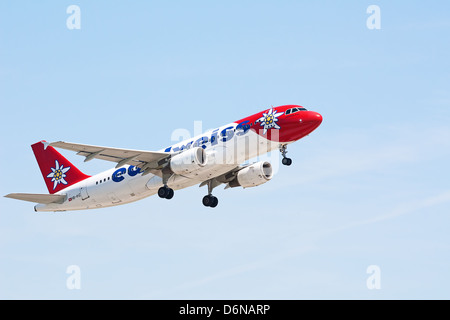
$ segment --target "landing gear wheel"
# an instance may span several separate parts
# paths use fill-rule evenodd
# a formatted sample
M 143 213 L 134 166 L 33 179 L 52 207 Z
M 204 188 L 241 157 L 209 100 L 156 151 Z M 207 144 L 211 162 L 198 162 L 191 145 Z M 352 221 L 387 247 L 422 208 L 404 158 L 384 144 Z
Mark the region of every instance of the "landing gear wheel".
M 288 166 L 290 166 L 292 163 L 292 159 L 290 158 L 286 158 L 286 157 L 282 159 L 282 164 Z
M 164 198 L 169 199 L 173 198 L 174 194 L 174 190 L 166 186 L 164 186 L 158 189 L 158 195 L 160 198 Z
M 165 198 L 168 199 L 172 199 L 174 195 L 174 190 L 170 188 L 168 189 L 168 193 Z
M 203 197 L 202 201 L 203 205 L 209 207 L 212 202 L 212 196 L 208 195 L 207 195 Z
M 210 195 L 206 195 L 205 197 L 204 195 L 202 202 L 204 206 L 211 207 L 213 208 L 217 206 L 218 202 L 218 199 L 214 196 Z
M 166 198 L 166 197 L 168 193 L 169 192 L 167 187 L 163 186 L 164 187 L 160 187 L 158 190 L 158 196 L 161 198 Z
M 286 157 L 287 151 L 287 145 L 281 145 L 280 144 L 279 149 L 281 153 L 283 158 L 282 160 L 282 164 L 288 166 L 290 166 L 292 164 L 292 160 L 291 159 Z
M 210 206 L 211 207 L 213 208 L 217 206 L 218 204 L 218 198 L 214 196 L 213 195 L 213 200 Z

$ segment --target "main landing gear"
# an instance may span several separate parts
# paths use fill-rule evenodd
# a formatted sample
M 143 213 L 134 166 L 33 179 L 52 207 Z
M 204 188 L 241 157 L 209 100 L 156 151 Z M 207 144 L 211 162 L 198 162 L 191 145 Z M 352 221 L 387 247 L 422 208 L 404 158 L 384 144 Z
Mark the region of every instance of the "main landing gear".
M 213 194 L 209 194 L 205 196 L 204 196 L 202 200 L 203 205 L 207 207 L 211 207 L 213 208 L 217 206 L 218 204 L 218 198 L 212 195 Z
M 286 157 L 287 149 L 287 145 L 280 145 L 279 149 L 283 157 L 282 162 L 283 165 L 289 166 L 292 164 L 292 160 L 293 159 Z
M 212 189 L 221 184 L 215 179 L 211 179 L 206 182 L 206 183 L 208 187 L 208 193 L 207 195 L 203 197 L 202 202 L 204 206 L 213 208 L 217 206 L 218 204 L 218 198 L 212 195 Z M 206 184 L 202 184 L 200 186 L 204 185 Z
M 158 195 L 160 198 L 171 199 L 173 198 L 174 194 L 174 190 L 166 186 L 164 186 L 158 189 Z
M 171 199 L 173 198 L 174 194 L 174 190 L 168 187 L 167 185 L 168 181 L 172 175 L 172 173 L 170 172 L 168 172 L 163 169 L 162 172 L 162 178 L 163 186 L 158 189 L 158 195 L 160 198 Z

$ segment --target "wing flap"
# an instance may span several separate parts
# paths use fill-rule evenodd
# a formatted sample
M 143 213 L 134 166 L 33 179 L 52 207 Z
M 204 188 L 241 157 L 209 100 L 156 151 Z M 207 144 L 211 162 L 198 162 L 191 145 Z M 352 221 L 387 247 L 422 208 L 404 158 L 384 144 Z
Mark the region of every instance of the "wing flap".
M 63 194 L 40 194 L 18 193 L 12 193 L 7 195 L 4 197 L 20 200 L 44 204 L 56 203 L 61 204 L 63 203 L 67 195 Z

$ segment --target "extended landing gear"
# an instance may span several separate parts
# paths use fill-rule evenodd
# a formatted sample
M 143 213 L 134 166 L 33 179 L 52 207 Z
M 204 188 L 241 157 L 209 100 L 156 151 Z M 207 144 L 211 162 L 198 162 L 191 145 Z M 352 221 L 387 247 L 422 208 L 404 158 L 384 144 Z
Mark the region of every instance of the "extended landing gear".
M 283 165 L 289 166 L 292 164 L 292 160 L 293 159 L 286 157 L 287 149 L 287 145 L 280 145 L 279 149 L 283 157 L 282 162 Z
M 292 163 L 292 159 L 290 158 L 286 158 L 288 157 L 282 159 L 282 164 L 288 166 L 290 166 Z
M 161 198 L 170 199 L 172 199 L 174 195 L 174 190 L 166 186 L 162 186 L 164 187 L 159 188 L 158 192 L 158 196 Z
M 173 198 L 174 194 L 174 190 L 168 187 L 167 185 L 168 181 L 172 175 L 172 173 L 170 172 L 168 172 L 163 169 L 162 172 L 162 178 L 163 186 L 158 189 L 158 195 L 160 198 L 171 199 Z
M 203 197 L 202 201 L 203 205 L 207 207 L 211 207 L 213 208 L 217 206 L 218 205 L 218 201 L 217 197 L 214 196 L 210 194 Z
M 219 185 L 220 185 L 220 182 L 216 181 L 216 179 L 211 179 L 206 182 L 203 183 L 199 186 L 202 186 L 206 184 L 208 187 L 208 193 L 207 195 L 203 197 L 202 202 L 204 206 L 213 208 L 217 206 L 218 204 L 218 198 L 212 195 L 212 190 Z

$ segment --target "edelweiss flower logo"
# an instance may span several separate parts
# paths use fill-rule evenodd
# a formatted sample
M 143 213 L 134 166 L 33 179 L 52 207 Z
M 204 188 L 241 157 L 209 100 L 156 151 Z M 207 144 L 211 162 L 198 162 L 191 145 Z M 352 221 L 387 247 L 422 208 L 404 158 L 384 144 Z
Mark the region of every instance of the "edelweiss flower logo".
M 63 165 L 59 166 L 59 164 L 57 160 L 55 160 L 55 168 L 51 168 L 52 172 L 46 176 L 48 177 L 46 178 L 52 178 L 52 180 L 50 181 L 54 182 L 53 190 L 55 189 L 57 185 L 61 183 L 66 184 L 67 184 L 67 181 L 65 181 L 66 174 L 65 174 L 70 168 L 71 167 L 64 168 L 64 166 Z
M 263 116 L 257 120 L 256 119 L 256 123 L 261 122 L 260 126 L 264 127 L 264 131 L 263 134 L 266 134 L 267 130 L 272 128 L 279 129 L 280 129 L 280 127 L 276 122 L 278 121 L 278 117 L 284 113 L 282 112 L 277 113 L 272 107 L 267 113 L 263 113 Z

